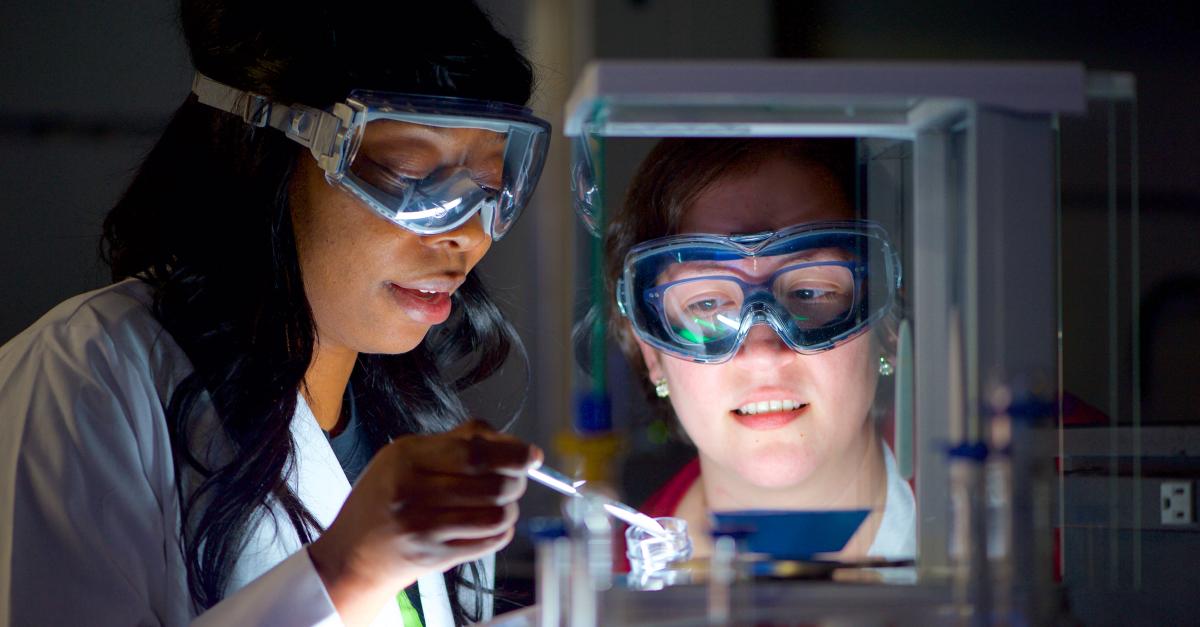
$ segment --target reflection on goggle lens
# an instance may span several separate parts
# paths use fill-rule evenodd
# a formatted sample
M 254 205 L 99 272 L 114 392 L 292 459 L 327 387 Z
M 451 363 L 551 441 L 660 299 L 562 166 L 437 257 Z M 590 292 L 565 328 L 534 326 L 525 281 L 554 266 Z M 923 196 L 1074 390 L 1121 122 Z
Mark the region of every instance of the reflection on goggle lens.
M 618 288 L 618 305 L 640 339 L 664 352 L 697 362 L 720 363 L 734 356 L 755 324 L 768 324 L 791 349 L 805 353 L 821 352 L 857 335 L 889 310 L 899 284 L 900 266 L 882 228 L 868 221 L 815 222 L 774 232 L 731 236 L 696 234 L 670 236 L 638 244 L 627 255 Z
M 817 328 L 844 320 L 851 315 L 856 296 L 855 274 L 856 264 L 841 262 L 816 262 L 787 266 L 776 272 L 766 281 L 751 284 L 735 276 L 705 276 L 672 281 L 658 286 L 664 316 L 671 330 L 682 340 L 695 343 L 707 343 L 728 338 L 739 333 L 747 303 L 758 302 L 769 308 L 781 308 L 792 321 L 802 329 Z
M 352 167 L 353 175 L 362 183 L 373 187 L 379 198 L 394 209 L 390 218 L 411 220 L 426 219 L 444 219 L 452 212 L 459 214 L 473 214 L 484 201 L 496 201 L 496 191 L 479 185 L 471 171 L 462 167 L 440 169 L 423 178 L 414 178 L 384 169 L 371 161 L 364 159 L 362 165 L 358 159 Z
M 538 182 L 548 148 L 550 125 L 523 107 L 501 102 L 355 90 L 346 100 L 323 110 L 300 104 L 273 103 L 265 96 L 244 92 L 196 73 L 192 88 L 200 103 L 241 116 L 246 123 L 259 127 L 270 126 L 308 149 L 331 183 L 347 190 L 377 214 L 399 226 L 424 236 L 453 231 L 479 212 L 486 233 L 498 241 L 516 221 Z
M 382 217 L 423 234 L 443 232 L 456 228 L 480 212 L 488 234 L 504 233 L 517 215 L 511 211 L 497 216 L 495 209 L 501 198 L 499 190 L 503 184 L 505 134 L 480 129 L 440 128 L 389 120 L 378 120 L 367 125 L 365 138 L 351 162 L 343 184 Z

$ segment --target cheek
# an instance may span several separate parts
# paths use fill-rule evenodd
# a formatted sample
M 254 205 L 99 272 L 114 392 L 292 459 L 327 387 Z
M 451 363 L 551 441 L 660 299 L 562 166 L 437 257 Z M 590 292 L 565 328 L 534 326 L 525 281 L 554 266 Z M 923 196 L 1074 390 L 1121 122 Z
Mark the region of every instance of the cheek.
M 489 237 L 484 237 L 481 243 L 466 253 L 467 260 L 467 264 L 466 268 L 468 272 L 473 271 L 489 250 L 494 241 Z
M 353 204 L 352 200 L 329 185 L 321 178 L 308 175 L 293 187 L 291 199 L 293 227 L 305 294 L 313 313 L 318 335 L 323 343 L 361 349 L 371 347 L 371 329 L 383 328 L 381 321 L 373 319 L 370 305 L 385 294 L 376 288 L 375 276 L 381 276 L 376 266 L 386 257 L 386 248 L 370 222 L 374 217 Z
M 876 387 L 878 383 L 878 350 L 870 334 L 862 334 L 857 338 L 830 351 L 806 357 L 815 388 L 830 417 L 840 426 L 857 427 L 866 418 L 874 401 Z
M 699 444 L 712 429 L 712 421 L 721 419 L 729 408 L 723 407 L 727 402 L 723 390 L 723 366 L 690 363 L 664 356 L 662 365 L 670 384 L 670 400 L 677 416 L 690 437 Z
M 318 187 L 309 182 L 300 193 L 293 196 L 292 216 L 298 257 L 306 294 L 315 313 L 320 319 L 320 309 L 326 308 L 330 299 L 335 301 L 348 252 L 357 249 L 353 232 L 346 220 L 346 208 L 336 204 L 337 198 L 331 198 L 323 183 Z
M 309 279 L 316 279 L 335 272 L 337 266 L 338 250 L 344 250 L 348 240 L 352 239 L 352 231 L 348 219 L 351 215 L 339 194 L 316 173 L 316 168 L 305 162 L 298 168 L 290 192 L 291 213 L 299 261 L 308 288 Z

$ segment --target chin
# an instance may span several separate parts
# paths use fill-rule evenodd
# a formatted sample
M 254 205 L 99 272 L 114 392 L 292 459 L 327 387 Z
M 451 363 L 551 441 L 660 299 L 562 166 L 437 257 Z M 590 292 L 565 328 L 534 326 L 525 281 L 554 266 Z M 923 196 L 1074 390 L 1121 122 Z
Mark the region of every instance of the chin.
M 410 352 L 419 346 L 427 334 L 429 328 L 425 328 L 423 332 L 417 333 L 410 332 L 404 333 L 398 333 L 386 338 L 379 338 L 368 344 L 368 349 L 358 351 L 361 353 L 387 355 L 396 355 Z
M 763 488 L 784 488 L 794 486 L 801 483 L 811 476 L 818 463 L 811 452 L 795 446 L 775 445 L 746 454 L 735 465 L 736 472 L 748 483 Z
M 425 336 L 423 333 L 421 336 L 414 339 L 408 339 L 394 343 L 389 353 L 395 355 L 406 353 L 415 349 L 421 344 Z

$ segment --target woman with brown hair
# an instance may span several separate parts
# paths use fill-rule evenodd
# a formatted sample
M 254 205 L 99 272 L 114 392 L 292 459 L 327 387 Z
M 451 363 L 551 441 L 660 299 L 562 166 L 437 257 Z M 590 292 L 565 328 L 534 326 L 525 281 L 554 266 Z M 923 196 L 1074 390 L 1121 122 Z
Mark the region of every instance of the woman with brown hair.
M 837 139 L 668 139 L 655 146 L 636 174 L 624 202 L 605 232 L 607 287 L 615 297 L 610 328 L 653 397 L 666 402 L 699 455 L 651 498 L 644 511 L 653 516 L 675 516 L 685 519 L 698 557 L 711 550 L 709 512 L 757 509 L 792 510 L 870 509 L 870 513 L 840 554 L 843 559 L 912 557 L 915 552 L 914 499 L 872 417 L 881 377 L 891 374 L 891 333 L 899 275 L 899 260 L 880 226 L 857 218 L 853 201 L 854 141 Z

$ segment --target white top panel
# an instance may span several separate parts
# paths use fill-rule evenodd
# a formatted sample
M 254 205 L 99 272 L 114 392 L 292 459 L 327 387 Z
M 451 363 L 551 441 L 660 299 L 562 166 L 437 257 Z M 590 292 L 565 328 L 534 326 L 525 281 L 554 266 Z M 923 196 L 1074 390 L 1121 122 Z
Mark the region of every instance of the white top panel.
M 610 105 L 648 105 L 733 106 L 807 103 L 821 106 L 913 108 L 928 100 L 973 102 L 979 105 L 1025 113 L 1080 113 L 1086 108 L 1085 70 L 1082 64 L 1054 62 L 1002 63 L 790 61 L 767 60 L 761 61 L 594 61 L 586 67 L 566 106 L 566 135 L 579 135 L 583 121 L 601 101 Z

